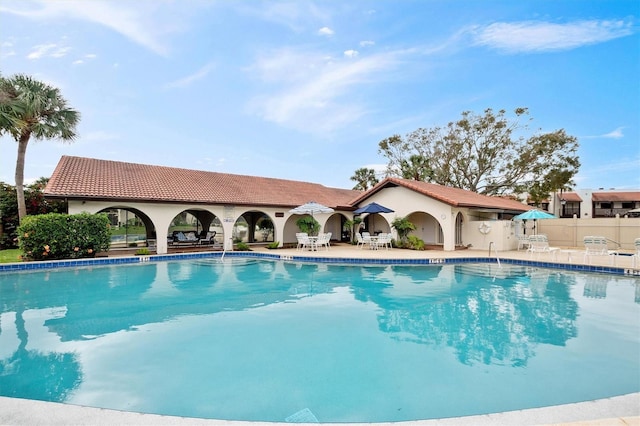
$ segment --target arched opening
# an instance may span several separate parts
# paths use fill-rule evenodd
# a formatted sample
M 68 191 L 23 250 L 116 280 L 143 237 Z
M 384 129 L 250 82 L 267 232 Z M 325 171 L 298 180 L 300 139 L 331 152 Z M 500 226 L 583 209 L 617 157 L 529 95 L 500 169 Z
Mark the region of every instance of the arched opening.
M 409 234 L 414 235 L 424 241 L 425 245 L 438 246 L 442 246 L 444 243 L 443 231 L 439 222 L 430 214 L 423 212 L 415 212 L 408 215 L 407 219 L 415 225 L 416 229 Z
M 270 216 L 263 212 L 259 211 L 249 211 L 242 214 L 236 221 L 233 228 L 233 241 L 236 243 L 240 242 L 249 243 L 269 243 L 275 241 L 275 232 L 274 223 Z
M 138 209 L 114 207 L 102 210 L 98 213 L 106 213 L 109 219 L 112 233 L 111 242 L 111 249 L 120 249 L 142 247 L 146 246 L 155 247 L 156 235 L 155 226 L 149 217 Z
M 459 212 L 456 217 L 455 226 L 455 245 L 458 246 L 462 246 L 463 244 L 462 233 L 463 221 L 463 217 L 462 213 Z
M 217 216 L 210 212 L 205 210 L 190 209 L 183 211 L 175 216 L 170 223 L 167 234 L 167 243 L 169 248 L 184 247 L 190 247 L 222 248 L 222 243 L 224 240 L 224 232 L 221 221 Z
M 376 235 L 382 233 L 391 233 L 391 227 L 385 218 L 378 213 L 370 213 L 362 216 L 363 220 L 363 227 L 362 231 L 366 231 L 373 235 Z

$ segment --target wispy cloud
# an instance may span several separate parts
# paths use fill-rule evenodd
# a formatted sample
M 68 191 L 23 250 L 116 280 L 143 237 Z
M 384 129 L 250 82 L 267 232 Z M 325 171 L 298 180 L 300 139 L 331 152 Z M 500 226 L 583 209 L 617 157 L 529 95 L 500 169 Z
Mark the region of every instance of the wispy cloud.
M 269 2 L 239 2 L 240 10 L 266 21 L 272 22 L 286 27 L 293 31 L 298 32 L 307 31 L 311 28 L 317 28 L 317 22 L 329 22 L 329 14 L 310 1 L 298 0 L 297 1 Z
M 354 58 L 358 56 L 359 54 L 359 52 L 355 50 L 351 49 L 346 51 L 345 50 L 344 55 L 345 57 Z
M 202 67 L 192 74 L 177 80 L 169 83 L 164 86 L 168 89 L 175 88 L 183 88 L 189 86 L 193 83 L 204 78 L 209 75 L 211 71 L 215 69 L 215 63 L 209 63 Z
M 266 61 L 258 61 L 251 70 L 257 72 L 263 80 L 273 84 L 271 93 L 254 98 L 251 103 L 251 110 L 268 121 L 309 132 L 332 131 L 356 120 L 366 113 L 366 108 L 349 97 L 357 87 L 372 82 L 377 74 L 393 67 L 396 60 L 393 53 L 382 54 L 354 60 L 342 60 L 330 58 L 321 54 L 312 55 L 307 52 L 299 53 L 288 50 L 279 53 L 275 53 Z M 308 65 L 301 70 L 300 63 Z
M 9 41 L 3 41 L 0 45 L 0 58 L 4 58 L 14 56 L 16 55 L 13 42 Z
M 45 57 L 52 57 L 57 58 L 64 57 L 72 48 L 65 46 L 61 46 L 52 42 L 47 44 L 42 44 L 34 46 L 31 51 L 27 56 L 27 58 L 32 60 L 39 59 Z
M 475 45 L 485 46 L 510 53 L 527 52 L 561 51 L 604 42 L 633 34 L 633 28 L 630 23 L 619 20 L 588 20 L 565 23 L 555 23 L 536 21 L 528 21 L 509 23 L 496 23 L 483 27 L 475 27 L 470 30 Z
M 618 127 L 618 128 L 606 134 L 602 135 L 603 138 L 619 139 L 624 137 L 623 131 L 623 127 Z
M 36 20 L 50 20 L 68 18 L 98 23 L 119 33 L 136 43 L 161 55 L 166 55 L 168 51 L 167 47 L 161 40 L 161 35 L 169 28 L 176 28 L 167 22 L 161 23 L 154 21 L 153 12 L 156 6 L 154 3 L 146 1 L 129 2 L 96 0 L 86 1 L 56 1 L 37 0 L 19 3 L 11 3 L 12 7 L 0 6 L 0 12 L 17 15 Z
M 623 131 L 624 127 L 618 127 L 612 131 L 601 135 L 591 135 L 580 137 L 583 139 L 598 139 L 602 138 L 613 139 L 620 139 L 624 137 Z

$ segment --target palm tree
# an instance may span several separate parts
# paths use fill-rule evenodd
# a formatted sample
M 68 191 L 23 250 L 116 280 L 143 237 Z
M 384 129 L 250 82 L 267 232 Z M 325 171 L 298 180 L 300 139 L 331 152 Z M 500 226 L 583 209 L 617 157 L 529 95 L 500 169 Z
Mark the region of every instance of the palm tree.
M 8 131 L 18 143 L 18 151 L 15 174 L 15 181 L 17 196 L 19 221 L 26 215 L 26 207 L 24 193 L 24 174 L 25 156 L 28 143 L 33 136 L 36 140 L 49 139 L 59 139 L 66 142 L 72 142 L 76 136 L 76 126 L 80 118 L 80 113 L 69 107 L 58 89 L 24 75 L 19 74 L 12 77 L 0 79 L 0 105 L 2 105 L 2 130 Z
M 0 137 L 5 131 L 9 131 L 13 127 L 22 123 L 22 121 L 17 118 L 22 110 L 19 103 L 12 94 L 14 93 L 11 87 L 7 84 L 7 80 L 0 75 Z
M 365 191 L 374 186 L 379 182 L 376 176 L 375 170 L 370 168 L 361 168 L 356 170 L 354 175 L 350 179 L 356 182 L 356 184 L 353 189 L 358 190 Z

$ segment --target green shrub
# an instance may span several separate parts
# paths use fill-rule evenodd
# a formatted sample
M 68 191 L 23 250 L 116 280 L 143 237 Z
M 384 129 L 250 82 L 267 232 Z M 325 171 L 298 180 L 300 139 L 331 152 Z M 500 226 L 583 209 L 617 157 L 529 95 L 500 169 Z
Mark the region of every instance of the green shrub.
M 111 242 L 111 233 L 108 216 L 104 214 L 95 214 L 84 213 L 71 215 L 55 213 L 24 217 L 18 229 L 19 247 L 23 254 L 23 260 L 43 260 L 93 257 L 99 252 L 108 250 Z
M 240 251 L 250 251 L 250 249 L 247 243 L 243 242 L 240 242 L 236 244 L 235 250 Z
M 320 229 L 320 225 L 318 221 L 314 218 L 310 216 L 303 216 L 296 221 L 296 225 L 297 225 L 301 232 L 305 232 L 309 235 L 316 235 Z
M 150 252 L 148 248 L 144 247 L 145 248 L 138 248 L 140 249 L 136 250 L 135 255 L 139 255 L 137 256 L 144 255 L 142 256 L 150 255 Z
M 392 222 L 392 227 L 395 228 L 399 238 L 399 245 L 402 246 L 406 242 L 408 234 L 412 231 L 416 229 L 416 226 L 405 217 L 400 218 L 396 217 Z
M 277 249 L 279 246 L 279 241 L 275 241 L 273 242 L 268 244 L 267 247 L 269 249 Z
M 410 235 L 406 238 L 408 239 L 409 248 L 416 250 L 424 250 L 425 244 L 423 240 L 414 235 Z

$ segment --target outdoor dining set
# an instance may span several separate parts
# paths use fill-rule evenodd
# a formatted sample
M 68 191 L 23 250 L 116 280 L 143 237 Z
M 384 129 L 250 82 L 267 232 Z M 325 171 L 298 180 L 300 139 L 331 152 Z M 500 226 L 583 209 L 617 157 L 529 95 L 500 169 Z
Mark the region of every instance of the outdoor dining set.
M 297 245 L 297 250 L 306 250 L 317 251 L 323 247 L 328 250 L 330 246 L 331 232 L 325 233 L 321 233 L 316 236 L 311 236 L 306 233 L 296 233 Z

